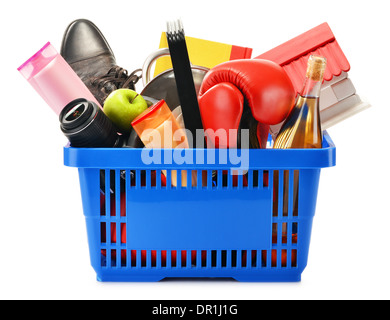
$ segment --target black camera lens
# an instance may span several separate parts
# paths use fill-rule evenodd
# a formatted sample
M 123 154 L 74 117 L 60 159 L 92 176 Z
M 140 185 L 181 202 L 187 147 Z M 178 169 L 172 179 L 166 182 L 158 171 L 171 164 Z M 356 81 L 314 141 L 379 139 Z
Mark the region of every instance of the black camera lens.
M 81 116 L 87 109 L 87 105 L 85 103 L 81 103 L 71 108 L 71 110 L 65 115 L 64 120 L 64 122 L 69 122 L 69 123 L 73 122 Z
M 72 147 L 90 148 L 103 147 L 121 147 L 123 143 L 122 138 L 117 132 L 117 130 L 110 119 L 106 116 L 99 106 L 92 102 L 85 99 L 76 99 L 69 103 L 62 111 L 59 117 L 61 130 L 70 142 Z

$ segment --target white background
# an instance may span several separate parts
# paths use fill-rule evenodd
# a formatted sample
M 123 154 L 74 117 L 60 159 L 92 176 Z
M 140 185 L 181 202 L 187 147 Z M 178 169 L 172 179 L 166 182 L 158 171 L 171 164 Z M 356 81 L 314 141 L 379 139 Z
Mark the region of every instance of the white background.
M 326 1 L 251 1 L 243 0 L 205 1 L 201 0 L 185 1 L 97 1 L 50 1 L 36 0 L 32 1 L 8 1 L 2 4 L 0 15 L 1 112 L 0 123 L 1 154 L 0 231 L 0 298 L 6 299 L 390 299 L 390 256 L 389 252 L 390 234 L 389 140 L 388 127 L 390 114 L 389 95 L 389 39 L 390 24 L 384 0 Z M 350 76 L 359 94 L 370 102 L 373 107 L 327 130 L 337 146 L 337 166 L 322 171 L 308 264 L 300 283 L 241 283 L 229 281 L 175 281 L 155 283 L 98 283 L 90 263 L 78 179 L 77 169 L 63 166 L 63 150 L 66 140 L 60 131 L 57 117 L 17 71 L 18 67 L 49 40 L 59 51 L 63 33 L 70 22 L 79 18 L 91 19 L 101 30 L 115 53 L 118 64 L 130 71 L 141 67 L 146 56 L 158 47 L 161 32 L 165 30 L 165 22 L 170 19 L 182 18 L 187 35 L 195 37 L 253 48 L 254 57 L 324 22 L 328 22 L 351 65 Z

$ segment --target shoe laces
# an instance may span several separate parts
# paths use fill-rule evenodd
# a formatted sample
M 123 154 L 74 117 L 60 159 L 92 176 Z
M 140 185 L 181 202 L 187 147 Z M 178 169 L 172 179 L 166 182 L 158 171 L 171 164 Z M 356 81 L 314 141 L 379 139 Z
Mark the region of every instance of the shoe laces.
M 128 71 L 118 66 L 113 66 L 104 76 L 97 77 L 92 80 L 92 84 L 96 86 L 107 93 L 109 93 L 115 89 L 126 88 L 130 89 L 135 90 L 135 85 L 139 80 L 143 74 L 137 75 L 141 72 L 142 73 L 142 69 L 137 69 L 128 75 Z

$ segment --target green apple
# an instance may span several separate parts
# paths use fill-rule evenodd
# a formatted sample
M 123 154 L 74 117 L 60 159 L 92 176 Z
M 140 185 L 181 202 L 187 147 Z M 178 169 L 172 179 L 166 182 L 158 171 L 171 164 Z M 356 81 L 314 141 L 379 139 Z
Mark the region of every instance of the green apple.
M 122 133 L 126 133 L 130 132 L 131 128 L 131 122 L 139 115 L 148 108 L 147 103 L 143 97 L 133 90 L 129 89 L 117 89 L 111 93 L 106 99 L 104 103 L 103 110 L 107 116 L 117 127 Z

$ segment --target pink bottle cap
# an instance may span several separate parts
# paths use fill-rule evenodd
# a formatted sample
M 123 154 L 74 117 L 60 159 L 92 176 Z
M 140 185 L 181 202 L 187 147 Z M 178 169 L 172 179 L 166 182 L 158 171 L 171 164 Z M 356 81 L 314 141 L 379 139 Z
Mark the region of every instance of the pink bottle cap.
M 28 80 L 32 78 L 50 63 L 58 54 L 54 47 L 49 42 L 44 45 L 45 46 L 41 49 L 29 59 L 18 68 L 22 75 Z

